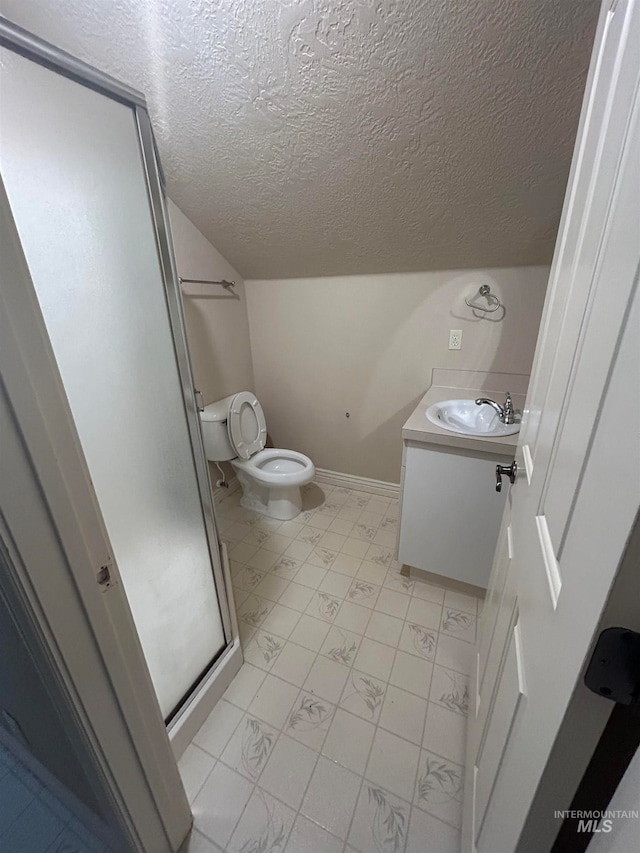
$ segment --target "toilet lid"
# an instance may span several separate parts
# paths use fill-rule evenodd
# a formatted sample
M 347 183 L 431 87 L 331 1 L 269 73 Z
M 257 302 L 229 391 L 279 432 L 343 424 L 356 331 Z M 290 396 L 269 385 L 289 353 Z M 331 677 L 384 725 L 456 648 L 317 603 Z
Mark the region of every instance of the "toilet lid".
M 238 456 L 242 459 L 247 459 L 264 448 L 267 434 L 264 413 L 259 402 L 253 394 L 245 391 L 235 395 L 229 408 L 227 427 L 230 441 Z

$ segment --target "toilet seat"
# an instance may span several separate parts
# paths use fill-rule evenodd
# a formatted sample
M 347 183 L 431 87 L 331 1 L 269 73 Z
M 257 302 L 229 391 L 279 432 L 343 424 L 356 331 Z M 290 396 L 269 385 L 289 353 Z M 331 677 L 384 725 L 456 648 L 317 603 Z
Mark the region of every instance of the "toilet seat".
M 243 391 L 234 395 L 229 406 L 227 422 L 227 428 L 229 439 L 239 458 L 246 460 L 261 451 L 265 445 L 267 433 L 265 416 L 259 401 L 251 392 Z
M 232 465 L 246 471 L 259 483 L 266 486 L 298 486 L 306 484 L 313 478 L 315 471 L 313 463 L 308 457 L 301 453 L 292 450 L 274 449 L 269 448 L 255 453 L 246 461 L 232 460 Z
M 284 449 L 264 449 L 267 436 L 267 431 L 264 413 L 257 399 L 252 393 L 244 391 L 226 397 L 206 406 L 201 412 L 202 436 L 207 459 L 213 462 L 229 461 L 234 470 L 241 489 L 240 505 L 244 508 L 267 517 L 284 521 L 291 520 L 301 513 L 303 505 L 301 487 L 311 482 L 315 474 L 313 462 L 302 453 Z

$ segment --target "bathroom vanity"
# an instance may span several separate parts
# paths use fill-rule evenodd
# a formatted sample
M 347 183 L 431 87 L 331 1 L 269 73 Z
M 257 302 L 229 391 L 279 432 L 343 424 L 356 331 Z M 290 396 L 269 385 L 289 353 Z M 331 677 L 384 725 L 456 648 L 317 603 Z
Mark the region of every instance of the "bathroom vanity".
M 397 559 L 413 569 L 421 570 L 483 588 L 487 586 L 508 486 L 507 478 L 501 492 L 496 492 L 496 464 L 509 465 L 513 460 L 518 439 L 518 433 L 493 437 L 461 434 L 441 428 L 427 418 L 427 409 L 444 401 L 488 397 L 503 403 L 506 390 L 512 391 L 515 408 L 521 412 L 528 376 L 435 370 L 433 383 L 402 429 L 403 451 L 401 475 L 400 520 L 397 545 Z

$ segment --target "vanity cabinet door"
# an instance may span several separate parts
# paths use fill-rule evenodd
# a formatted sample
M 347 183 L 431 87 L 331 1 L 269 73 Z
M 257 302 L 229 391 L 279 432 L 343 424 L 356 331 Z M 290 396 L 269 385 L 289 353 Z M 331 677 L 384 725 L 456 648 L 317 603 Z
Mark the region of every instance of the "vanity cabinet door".
M 406 448 L 404 481 L 398 555 L 399 562 L 481 587 L 487 586 L 502 515 L 506 492 L 495 492 L 495 466 L 500 458 L 470 452 L 408 442 Z

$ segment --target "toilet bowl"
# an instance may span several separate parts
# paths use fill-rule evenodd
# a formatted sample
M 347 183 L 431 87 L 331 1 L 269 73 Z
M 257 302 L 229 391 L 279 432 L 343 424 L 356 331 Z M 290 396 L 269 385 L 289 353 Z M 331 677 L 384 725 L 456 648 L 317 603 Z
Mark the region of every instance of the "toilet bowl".
M 241 506 L 279 520 L 289 520 L 296 517 L 302 509 L 301 487 L 313 479 L 315 472 L 313 462 L 305 455 L 294 451 L 282 449 L 264 449 L 267 431 L 263 410 L 257 398 L 251 392 L 241 392 L 208 405 L 200 412 L 205 452 L 208 459 L 215 462 L 230 461 L 235 471 L 242 489 Z

